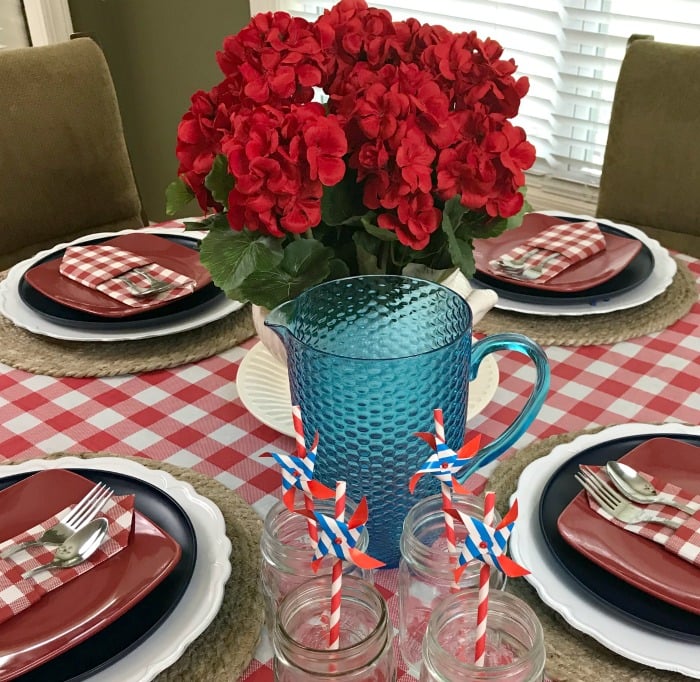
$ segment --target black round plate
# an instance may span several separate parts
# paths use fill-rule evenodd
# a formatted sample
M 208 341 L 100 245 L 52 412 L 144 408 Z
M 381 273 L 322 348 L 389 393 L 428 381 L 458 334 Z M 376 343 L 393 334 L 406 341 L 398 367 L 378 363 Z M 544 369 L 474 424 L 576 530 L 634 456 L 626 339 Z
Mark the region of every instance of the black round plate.
M 610 279 L 597 286 L 578 292 L 558 292 L 523 287 L 500 280 L 481 272 L 476 272 L 472 278 L 479 283 L 495 290 L 497 294 L 505 299 L 542 305 L 560 305 L 564 303 L 591 303 L 606 300 L 638 286 L 650 276 L 654 267 L 654 257 L 647 245 L 642 242 L 642 248 L 627 266 L 619 273 Z M 619 229 L 603 224 L 597 223 L 602 232 L 633 239 L 631 235 Z M 572 221 L 575 219 L 564 217 L 560 218 L 565 221 Z
M 111 624 L 76 646 L 42 665 L 16 678 L 16 682 L 76 682 L 84 680 L 116 662 L 140 644 L 164 622 L 182 598 L 190 582 L 194 570 L 197 553 L 196 535 L 190 519 L 180 505 L 166 493 L 153 485 L 128 475 L 103 470 L 89 469 L 73 469 L 75 473 L 95 482 L 101 481 L 113 488 L 116 494 L 136 494 L 136 509 L 170 535 L 182 548 L 180 561 L 167 577 L 144 598 Z M 0 491 L 35 473 L 31 472 L 0 478 Z
M 697 615 L 654 597 L 606 571 L 578 552 L 562 538 L 557 527 L 557 519 L 581 489 L 574 476 L 580 464 L 603 465 L 608 461 L 620 458 L 647 440 L 661 434 L 640 434 L 604 442 L 582 451 L 559 467 L 549 480 L 543 491 L 539 508 L 539 522 L 544 539 L 552 555 L 567 573 L 573 578 L 595 599 L 613 608 L 625 617 L 654 630 L 678 639 L 697 641 L 700 636 L 700 619 Z M 700 447 L 700 436 L 667 434 L 663 437 L 673 438 Z
M 71 308 L 49 298 L 30 285 L 22 275 L 18 290 L 21 300 L 35 312 L 44 318 L 58 325 L 92 331 L 123 331 L 135 328 L 141 328 L 172 323 L 182 318 L 190 317 L 205 308 L 225 294 L 212 282 L 189 295 L 178 299 L 164 306 L 142 313 L 124 318 L 108 318 L 95 315 Z M 180 235 L 163 235 L 161 237 L 195 250 L 199 250 L 200 240 Z M 50 254 L 35 263 L 31 267 L 62 257 L 65 249 Z M 82 242 L 84 244 L 98 244 L 114 237 L 110 236 Z

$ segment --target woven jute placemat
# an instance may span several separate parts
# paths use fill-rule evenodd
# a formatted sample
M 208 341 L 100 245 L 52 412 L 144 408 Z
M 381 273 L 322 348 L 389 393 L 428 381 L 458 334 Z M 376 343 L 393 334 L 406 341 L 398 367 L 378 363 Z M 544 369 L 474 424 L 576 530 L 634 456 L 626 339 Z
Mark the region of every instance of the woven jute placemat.
M 258 588 L 259 576 L 259 541 L 262 529 L 262 520 L 242 498 L 219 482 L 192 470 L 139 457 L 116 455 L 112 453 L 54 453 L 46 457 L 52 459 L 69 456 L 85 459 L 115 456 L 137 462 L 151 469 L 165 471 L 179 480 L 190 483 L 198 493 L 208 498 L 218 506 L 224 517 L 227 535 L 235 550 L 231 555 L 232 573 L 225 587 L 221 609 L 206 630 L 188 647 L 177 661 L 154 679 L 158 682 L 233 682 L 241 676 L 252 659 L 261 631 L 264 619 L 262 598 Z
M 574 629 L 557 613 L 542 602 L 535 591 L 525 579 L 509 580 L 506 589 L 528 603 L 537 614 L 543 627 L 547 658 L 546 668 L 548 676 L 558 682 L 675 682 L 692 679 L 684 675 L 650 668 L 617 655 L 587 635 Z M 511 458 L 501 463 L 490 477 L 488 488 L 496 493 L 497 508 L 503 515 L 507 510 L 510 496 L 516 490 L 519 476 L 528 464 L 550 453 L 555 446 L 568 442 L 585 433 L 593 433 L 601 429 L 597 428 L 547 438 L 524 448 Z
M 254 334 L 249 304 L 232 314 L 198 328 L 170 335 L 144 339 L 112 342 L 84 342 L 59 340 L 29 332 L 16 326 L 8 319 L 0 315 L 0 362 L 31 373 L 60 377 L 105 377 L 144 372 L 175 367 L 207 358 L 236 346 Z
M 665 329 L 687 314 L 698 298 L 698 289 L 695 279 L 686 264 L 676 259 L 678 268 L 671 284 L 664 292 L 647 303 L 631 309 L 587 316 L 543 316 L 531 315 L 492 308 L 475 327 L 474 331 L 490 334 L 501 332 L 517 332 L 525 335 L 542 345 L 575 346 L 610 344 L 642 336 Z

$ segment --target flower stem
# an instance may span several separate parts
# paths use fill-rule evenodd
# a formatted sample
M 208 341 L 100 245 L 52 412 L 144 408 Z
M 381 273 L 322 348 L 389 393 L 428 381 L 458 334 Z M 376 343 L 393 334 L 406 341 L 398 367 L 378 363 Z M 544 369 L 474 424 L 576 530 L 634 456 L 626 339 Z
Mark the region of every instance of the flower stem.
M 379 267 L 381 272 L 388 275 L 388 267 L 390 260 L 390 252 L 391 244 L 388 242 L 383 242 L 381 246 L 380 258 Z

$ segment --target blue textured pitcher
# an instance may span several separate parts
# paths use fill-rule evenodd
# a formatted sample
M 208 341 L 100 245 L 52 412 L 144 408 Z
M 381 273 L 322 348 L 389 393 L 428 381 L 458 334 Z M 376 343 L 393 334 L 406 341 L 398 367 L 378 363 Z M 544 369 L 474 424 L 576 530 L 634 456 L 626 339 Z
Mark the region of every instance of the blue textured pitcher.
M 400 558 L 399 543 L 404 517 L 418 500 L 439 490 L 436 478 L 424 475 L 413 495 L 408 490 L 409 479 L 432 453 L 428 445 L 413 434 L 420 431 L 434 432 L 433 409 L 443 408 L 446 443 L 456 449 L 464 442 L 469 381 L 475 378 L 483 356 L 498 350 L 514 350 L 528 355 L 534 362 L 537 372 L 534 388 L 522 412 L 498 438 L 481 449 L 462 471 L 461 481 L 506 450 L 526 429 L 541 407 L 549 387 L 549 367 L 543 350 L 527 337 L 516 334 L 497 334 L 473 344 L 471 338 L 471 309 L 454 291 L 429 281 L 399 276 L 375 275 L 333 280 L 312 288 L 271 311 L 264 323 L 278 334 L 286 347 L 292 403 L 301 405 L 306 440 L 311 443 L 317 430 L 320 436 L 314 476 L 333 488 L 337 479 L 347 481 L 347 495 L 356 501 L 366 495 L 369 507 L 369 554 L 394 567 Z

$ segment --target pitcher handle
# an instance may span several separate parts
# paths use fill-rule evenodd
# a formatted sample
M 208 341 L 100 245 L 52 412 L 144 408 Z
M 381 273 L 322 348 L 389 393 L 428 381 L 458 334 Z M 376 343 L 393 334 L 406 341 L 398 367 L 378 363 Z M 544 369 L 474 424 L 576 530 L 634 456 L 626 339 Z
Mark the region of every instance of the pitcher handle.
M 546 397 L 550 382 L 550 369 L 546 355 L 539 345 L 524 335 L 513 333 L 503 333 L 489 336 L 477 342 L 472 348 L 469 381 L 475 378 L 482 360 L 487 355 L 496 351 L 507 350 L 515 351 L 529 356 L 535 365 L 536 377 L 533 389 L 522 411 L 510 426 L 493 441 L 481 449 L 456 477 L 462 483 L 478 469 L 491 462 L 511 446 L 525 431 L 537 415 Z

